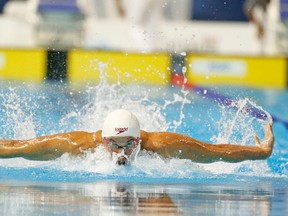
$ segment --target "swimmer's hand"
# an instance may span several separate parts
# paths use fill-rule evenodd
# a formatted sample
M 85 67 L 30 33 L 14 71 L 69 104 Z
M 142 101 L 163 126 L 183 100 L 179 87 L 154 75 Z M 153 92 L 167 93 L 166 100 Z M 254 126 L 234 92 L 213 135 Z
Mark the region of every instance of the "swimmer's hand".
M 254 136 L 254 139 L 257 146 L 272 153 L 272 152 L 274 145 L 274 136 L 272 128 L 273 124 L 274 123 L 270 123 L 266 126 L 265 131 L 265 137 L 263 143 L 260 143 L 260 140 L 258 136 Z

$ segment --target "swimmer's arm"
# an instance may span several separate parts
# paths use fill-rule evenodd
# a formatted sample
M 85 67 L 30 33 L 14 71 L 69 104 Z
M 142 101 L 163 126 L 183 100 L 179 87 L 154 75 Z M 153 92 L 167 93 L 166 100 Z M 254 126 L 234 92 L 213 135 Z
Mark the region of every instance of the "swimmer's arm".
M 274 141 L 274 137 L 272 129 L 272 124 L 270 124 L 266 127 L 265 134 L 265 141 L 261 145 L 258 137 L 255 137 L 256 146 L 245 146 L 230 144 L 220 144 L 214 145 L 199 141 L 187 136 L 175 133 L 166 132 L 160 133 L 152 133 L 142 132 L 143 136 L 143 144 L 142 148 L 147 149 L 145 150 L 153 151 L 165 157 L 175 157 L 185 159 L 189 159 L 192 161 L 202 163 L 209 163 L 219 161 L 236 162 L 240 162 L 246 160 L 259 160 L 268 158 L 271 154 L 273 149 Z
M 59 157 L 65 153 L 68 153 L 72 155 L 76 155 L 80 154 L 85 150 L 96 147 L 98 143 L 101 143 L 101 131 L 95 133 L 79 132 L 74 132 L 59 134 L 48 136 L 42 136 L 34 139 L 26 140 L 0 140 L 0 158 L 5 158 L 22 157 L 26 159 L 35 160 L 51 160 Z

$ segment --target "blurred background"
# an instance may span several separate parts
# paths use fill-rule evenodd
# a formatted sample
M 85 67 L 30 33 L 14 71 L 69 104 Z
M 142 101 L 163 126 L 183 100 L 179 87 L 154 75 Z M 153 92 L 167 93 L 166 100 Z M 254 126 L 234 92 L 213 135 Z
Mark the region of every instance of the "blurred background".
M 286 56 L 288 52 L 288 33 L 287 29 L 288 5 L 288 0 L 177 0 L 41 0 L 0 0 L 0 77 L 7 79 L 30 79 L 35 80 L 52 79 L 85 80 L 94 80 L 93 76 L 84 77 L 75 74 L 84 67 L 86 71 L 90 71 L 91 59 L 106 63 L 104 59 L 118 54 L 120 63 L 111 63 L 113 67 L 119 68 L 134 61 L 136 57 L 131 57 L 127 63 L 124 56 L 130 53 L 141 53 L 145 59 L 150 54 L 164 54 L 162 67 L 147 59 L 145 67 L 141 68 L 147 70 L 146 66 L 155 66 L 161 75 L 173 72 L 181 73 L 186 72 L 189 82 L 203 84 L 216 83 L 237 84 L 260 87 L 285 88 L 287 83 Z M 270 73 L 272 68 L 276 80 L 263 80 L 263 74 Z M 108 52 L 106 57 L 100 58 L 97 51 Z M 18 71 L 26 67 L 26 77 Z M 22 59 L 17 68 L 13 65 Z M 38 69 L 41 73 L 35 72 L 38 63 Z M 213 77 L 207 82 L 207 76 Z M 136 68 L 129 68 L 131 73 Z M 9 62 L 15 63 L 9 66 Z

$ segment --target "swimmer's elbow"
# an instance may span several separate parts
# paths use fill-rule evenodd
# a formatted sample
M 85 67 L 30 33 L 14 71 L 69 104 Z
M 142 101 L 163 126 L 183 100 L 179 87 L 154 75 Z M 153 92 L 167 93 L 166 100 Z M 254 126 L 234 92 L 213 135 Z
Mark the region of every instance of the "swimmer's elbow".
M 262 160 L 267 159 L 272 155 L 273 152 L 273 149 L 263 149 L 263 153 L 264 152 L 260 157 L 260 159 L 264 159 Z
M 268 149 L 260 149 L 257 151 L 241 151 L 236 154 L 233 154 L 230 156 L 223 157 L 223 160 L 229 162 L 234 163 L 243 162 L 241 161 L 251 160 L 253 161 L 258 160 L 264 160 L 268 159 L 271 155 L 272 154 L 272 150 Z

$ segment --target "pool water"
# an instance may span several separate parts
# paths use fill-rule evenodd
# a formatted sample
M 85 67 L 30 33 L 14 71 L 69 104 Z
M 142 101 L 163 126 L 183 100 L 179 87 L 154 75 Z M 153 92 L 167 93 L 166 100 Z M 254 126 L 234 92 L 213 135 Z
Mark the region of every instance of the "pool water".
M 87 152 L 84 158 L 77 157 L 73 158 L 66 154 L 53 161 L 30 161 L 22 158 L 0 159 L 0 211 L 2 215 L 139 215 L 192 215 L 286 215 L 288 211 L 288 172 L 287 129 L 284 123 L 288 121 L 286 109 L 288 105 L 288 91 L 265 90 L 230 87 L 206 87 L 204 94 L 179 88 L 165 87 L 109 85 L 103 80 L 99 85 L 76 89 L 62 83 L 48 83 L 41 85 L 2 82 L 0 92 L 0 136 L 4 139 L 27 139 L 46 134 L 53 134 L 77 130 L 94 131 L 100 129 L 105 116 L 114 109 L 123 108 L 131 110 L 139 118 L 142 129 L 149 131 L 175 131 L 212 144 L 219 143 L 236 143 L 242 145 L 254 145 L 253 137 L 256 133 L 263 139 L 263 127 L 272 119 L 279 119 L 274 122 L 275 146 L 273 153 L 269 159 L 261 161 L 247 161 L 239 163 L 218 162 L 210 164 L 200 164 L 186 160 L 161 158 L 156 154 L 142 151 L 129 167 L 120 167 L 111 162 L 107 153 L 100 147 L 94 152 Z M 218 103 L 214 98 L 210 98 L 206 91 L 233 98 L 234 104 L 230 106 Z M 245 107 L 252 107 L 260 113 L 265 113 L 268 117 L 264 120 L 251 116 Z
M 16 182 L 10 181 L 9 184 L 5 183 L 1 183 L 1 208 L 2 212 L 11 215 L 46 215 L 196 215 L 283 215 L 287 212 L 285 204 L 287 204 L 284 193 L 279 187 L 271 185 L 265 181 L 262 181 L 261 186 L 252 179 L 244 185 L 240 185 L 233 182 L 229 184 L 204 182 L 202 183 L 187 182 L 169 183 L 145 183 L 113 181 L 99 181 L 84 183 L 34 182 Z

